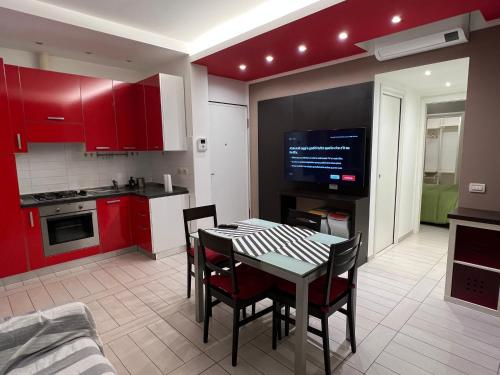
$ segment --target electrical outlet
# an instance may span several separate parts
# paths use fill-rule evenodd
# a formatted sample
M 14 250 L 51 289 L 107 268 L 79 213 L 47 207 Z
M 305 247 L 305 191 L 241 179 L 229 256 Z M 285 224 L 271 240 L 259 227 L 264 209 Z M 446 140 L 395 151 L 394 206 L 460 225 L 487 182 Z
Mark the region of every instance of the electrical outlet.
M 177 175 L 182 175 L 186 176 L 188 174 L 188 170 L 189 169 L 180 167 L 178 168 L 177 169 Z
M 484 194 L 486 191 L 486 184 L 482 183 L 470 183 L 469 186 L 469 192 L 472 193 L 480 193 Z

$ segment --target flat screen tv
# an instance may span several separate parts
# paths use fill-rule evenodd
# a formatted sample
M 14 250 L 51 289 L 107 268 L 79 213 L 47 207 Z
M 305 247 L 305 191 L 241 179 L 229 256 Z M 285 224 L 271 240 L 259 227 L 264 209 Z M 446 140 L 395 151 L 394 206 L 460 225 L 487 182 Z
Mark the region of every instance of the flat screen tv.
M 364 187 L 365 181 L 366 137 L 366 128 L 361 128 L 347 129 L 318 130 L 304 131 L 293 131 L 284 133 L 285 167 L 284 165 L 285 177 L 288 181 L 299 182 L 305 182 L 321 184 L 333 184 L 343 191 L 359 191 Z

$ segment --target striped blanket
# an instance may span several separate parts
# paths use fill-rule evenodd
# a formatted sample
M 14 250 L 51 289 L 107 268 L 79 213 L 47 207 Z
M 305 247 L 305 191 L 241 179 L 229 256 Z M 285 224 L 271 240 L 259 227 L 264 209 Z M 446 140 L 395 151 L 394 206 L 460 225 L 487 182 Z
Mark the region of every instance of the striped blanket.
M 81 303 L 71 303 L 50 309 L 12 318 L 0 323 L 0 374 L 19 375 L 34 374 L 38 375 L 61 374 L 82 374 L 89 375 L 116 374 L 115 370 L 109 361 L 104 357 L 100 340 L 97 335 L 95 323 L 87 306 Z

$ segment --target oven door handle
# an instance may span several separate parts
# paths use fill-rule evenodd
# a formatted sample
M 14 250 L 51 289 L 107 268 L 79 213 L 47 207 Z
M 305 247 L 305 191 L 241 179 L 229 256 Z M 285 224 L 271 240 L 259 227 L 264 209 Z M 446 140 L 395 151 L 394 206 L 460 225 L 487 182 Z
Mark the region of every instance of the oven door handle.
M 122 201 L 119 199 L 115 200 L 111 200 L 105 202 L 108 204 L 114 204 L 119 203 Z

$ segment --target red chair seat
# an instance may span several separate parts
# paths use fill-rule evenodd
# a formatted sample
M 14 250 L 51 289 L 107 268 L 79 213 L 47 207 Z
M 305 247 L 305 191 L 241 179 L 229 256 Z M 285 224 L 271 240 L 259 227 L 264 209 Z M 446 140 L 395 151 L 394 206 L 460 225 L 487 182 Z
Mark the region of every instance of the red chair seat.
M 324 306 L 325 298 L 324 293 L 326 285 L 326 276 L 323 276 L 309 284 L 309 303 L 320 306 Z M 354 285 L 350 286 L 348 280 L 340 277 L 335 277 L 332 281 L 329 299 L 329 303 L 331 303 L 341 296 L 345 292 L 354 287 Z M 280 280 L 277 285 L 278 289 L 291 295 L 295 295 L 296 288 L 295 284 L 284 280 Z
M 210 281 L 211 286 L 215 287 L 222 290 L 233 297 L 233 299 L 246 300 L 251 299 L 260 295 L 271 289 L 274 284 L 274 279 L 271 275 L 246 265 L 242 264 L 236 267 L 236 271 L 239 293 L 235 294 L 233 293 L 231 276 L 218 275 L 211 276 Z
M 205 248 L 205 252 L 206 256 L 208 262 L 216 264 L 224 261 L 228 258 L 221 254 L 207 248 Z M 193 247 L 192 247 L 187 250 L 187 251 L 190 257 L 194 257 L 194 251 L 195 251 Z

